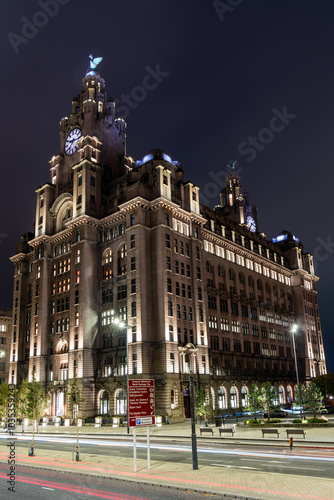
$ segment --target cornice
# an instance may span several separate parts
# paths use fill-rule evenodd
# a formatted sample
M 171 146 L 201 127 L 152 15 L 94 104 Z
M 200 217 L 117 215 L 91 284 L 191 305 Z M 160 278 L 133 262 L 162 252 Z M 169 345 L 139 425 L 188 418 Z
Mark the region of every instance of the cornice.
M 236 243 L 231 241 L 208 230 L 203 228 L 202 231 L 202 235 L 208 240 L 232 251 L 243 257 L 248 258 L 253 261 L 272 270 L 280 273 L 288 277 L 291 277 L 293 271 L 284 267 L 278 263 L 273 262 L 267 259 L 263 256 L 257 254 L 251 250 L 242 247 Z
M 191 222 L 195 222 L 203 226 L 207 221 L 203 216 L 193 213 L 181 208 L 180 206 L 173 202 L 162 197 L 160 197 L 149 203 L 152 210 L 154 210 L 161 208 L 168 210 L 179 219 L 187 220 Z

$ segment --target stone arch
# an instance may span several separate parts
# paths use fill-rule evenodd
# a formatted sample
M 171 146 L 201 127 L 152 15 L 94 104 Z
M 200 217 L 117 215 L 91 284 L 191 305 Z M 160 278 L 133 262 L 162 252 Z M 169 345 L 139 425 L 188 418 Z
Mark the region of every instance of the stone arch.
M 226 409 L 227 407 L 227 392 L 225 387 L 224 386 L 220 386 L 218 389 L 218 408 L 221 409 Z
M 111 248 L 109 247 L 105 249 L 102 256 L 102 263 L 103 267 L 105 265 L 111 264 L 113 260 L 113 252 Z
M 213 411 L 214 409 L 215 411 L 216 405 L 216 397 L 214 388 L 211 385 L 210 388 L 210 397 Z
M 247 386 L 243 386 L 241 389 L 241 404 L 242 408 L 245 408 L 247 406 L 248 402 L 248 390 Z
M 98 393 L 97 397 L 98 411 L 100 415 L 107 415 L 109 412 L 109 395 L 108 391 L 104 388 L 102 388 Z
M 123 388 L 118 388 L 114 393 L 114 402 L 115 414 L 118 415 L 125 415 L 127 411 L 127 398 L 126 393 Z
M 278 389 L 278 394 L 279 404 L 285 404 L 285 391 L 284 386 L 280 385 Z
M 291 386 L 292 385 L 288 385 L 286 389 L 286 399 L 288 404 L 292 404 L 293 398 L 292 400 L 293 396 L 293 392 Z
M 70 219 L 73 215 L 73 196 L 69 193 L 62 193 L 55 201 L 51 207 L 50 212 L 54 215 L 55 219 L 56 232 L 58 232 L 65 228 L 65 222 Z
M 236 386 L 231 386 L 230 391 L 230 408 L 234 408 L 232 409 L 238 408 L 239 404 L 238 399 L 238 390 Z

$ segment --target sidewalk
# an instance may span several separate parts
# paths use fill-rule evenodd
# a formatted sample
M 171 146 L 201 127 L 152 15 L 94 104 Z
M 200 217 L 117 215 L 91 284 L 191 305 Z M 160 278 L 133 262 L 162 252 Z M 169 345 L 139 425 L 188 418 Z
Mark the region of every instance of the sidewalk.
M 213 436 L 207 433 L 200 437 L 200 425 L 196 424 L 196 434 L 199 442 L 203 441 L 212 440 L 220 442 L 252 444 L 263 445 L 267 443 L 271 445 L 277 443 L 281 446 L 285 444 L 289 444 L 285 428 L 279 429 L 280 438 L 262 438 L 261 426 L 252 428 L 236 426 L 234 437 L 219 437 L 219 428 L 212 425 L 208 427 L 213 429 Z M 294 436 L 294 445 L 307 445 L 323 447 L 334 448 L 334 427 L 311 427 L 309 428 L 305 426 L 306 432 L 306 438 Z M 182 423 L 174 424 L 169 425 L 165 424 L 160 427 L 150 426 L 150 434 L 152 438 L 173 438 L 190 440 L 191 436 L 191 427 L 190 420 Z M 127 426 L 115 428 L 111 426 L 95 427 L 93 423 L 79 427 L 79 435 L 98 435 L 106 437 L 127 437 Z M 77 430 L 76 426 L 72 426 L 68 427 L 64 426 L 47 425 L 46 427 L 40 426 L 38 430 L 39 434 L 76 434 Z M 138 438 L 146 436 L 146 427 L 137 427 L 136 431 Z M 16 435 L 22 434 L 22 427 L 20 424 L 16 429 Z M 32 433 L 32 425 L 25 428 L 25 433 Z M 231 427 L 235 424 L 227 424 L 226 427 Z M 0 434 L 5 433 L 1 429 Z
M 77 474 L 88 474 L 160 485 L 173 486 L 193 491 L 205 492 L 215 494 L 220 498 L 225 494 L 231 494 L 242 498 L 266 500 L 294 500 L 298 499 L 315 500 L 332 500 L 334 496 L 334 480 L 294 475 L 274 473 L 267 473 L 245 467 L 241 469 L 228 466 L 202 466 L 199 462 L 199 470 L 192 470 L 192 466 L 187 464 L 166 462 L 151 460 L 151 470 L 147 470 L 147 460 L 137 460 L 137 473 L 133 472 L 133 460 L 128 458 L 99 456 L 96 452 L 92 454 L 81 454 L 81 462 L 75 462 L 71 460 L 71 453 L 39 449 L 37 445 L 35 457 L 29 457 L 21 448 L 17 448 L 17 465 L 32 465 L 43 469 L 60 470 Z M 179 439 L 190 435 L 190 422 L 179 424 L 165 425 L 159 428 L 151 429 L 152 438 L 170 437 Z M 79 427 L 80 436 L 98 435 L 108 437 L 131 438 L 126 435 L 127 427 L 114 429 L 106 427 L 98 428 L 91 426 Z M 333 436 L 334 429 L 313 428 L 308 431 L 307 439 L 315 444 L 321 441 L 334 448 Z M 261 444 L 279 441 L 276 439 L 268 439 L 262 440 L 260 429 L 251 429 L 237 428 L 236 435 L 243 439 L 255 439 Z M 76 427 L 60 427 L 48 426 L 40 429 L 40 434 L 47 433 L 76 435 Z M 222 445 L 226 442 L 240 442 L 238 438 L 218 438 L 218 429 L 213 427 L 216 437 L 207 436 L 202 438 L 207 442 L 211 440 L 218 442 Z M 0 444 L 0 462 L 5 463 L 7 468 L 8 450 L 1 439 Z M 334 457 L 334 451 L 321 451 L 322 455 Z M 146 429 L 137 429 L 138 436 L 145 437 Z M 287 448 L 285 452 L 287 457 L 294 453 Z M 21 435 L 21 429 L 16 429 L 16 436 Z M 302 443 L 304 439 L 298 439 L 298 443 Z M 198 445 L 202 439 L 198 438 Z

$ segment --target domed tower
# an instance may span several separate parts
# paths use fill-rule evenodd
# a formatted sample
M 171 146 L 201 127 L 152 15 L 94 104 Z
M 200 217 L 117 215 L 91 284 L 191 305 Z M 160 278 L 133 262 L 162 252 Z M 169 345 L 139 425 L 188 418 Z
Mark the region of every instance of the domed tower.
M 238 224 L 244 224 L 248 225 L 251 232 L 258 232 L 258 218 L 257 209 L 254 205 L 250 205 L 248 199 L 248 195 L 242 188 L 240 184 L 240 178 L 235 169 L 236 167 L 236 161 L 227 164 L 230 172 L 226 179 L 226 187 L 220 192 L 220 199 L 222 210 L 222 214 Z

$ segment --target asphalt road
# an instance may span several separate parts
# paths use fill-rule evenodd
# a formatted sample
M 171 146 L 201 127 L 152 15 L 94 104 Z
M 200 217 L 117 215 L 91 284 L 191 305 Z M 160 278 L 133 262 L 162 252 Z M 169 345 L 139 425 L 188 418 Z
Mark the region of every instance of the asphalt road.
M 4 500 L 28 500 L 32 499 L 37 500 L 76 500 L 92 498 L 99 498 L 117 500 L 167 500 L 171 499 L 180 500 L 202 500 L 210 495 L 197 493 L 189 490 L 185 491 L 167 487 L 153 486 L 141 483 L 122 480 L 100 478 L 94 477 L 94 483 L 92 488 L 92 478 L 77 474 L 72 474 L 56 471 L 44 470 L 20 466 L 16 466 L 16 472 L 15 491 L 9 491 L 6 474 L 9 466 L 0 464 L 0 498 Z M 225 499 L 230 500 L 235 497 L 226 496 Z
M 277 448 L 273 449 L 269 447 L 262 448 L 245 445 L 219 444 L 215 445 L 200 443 L 198 447 L 198 464 L 214 467 L 240 469 L 321 478 L 334 479 L 334 450 L 301 449 Z M 132 441 L 119 439 L 80 438 L 80 450 L 82 457 L 92 458 L 97 455 L 101 456 L 126 457 L 132 458 L 133 454 L 133 448 Z M 156 460 L 162 462 L 187 463 L 190 467 L 192 463 L 191 446 L 175 442 L 160 442 L 156 439 L 151 445 L 151 460 Z M 36 437 L 35 448 L 38 455 L 38 449 L 46 449 L 72 451 L 72 445 L 76 443 L 75 439 L 67 436 L 43 436 Z M 20 436 L 16 443 L 17 447 L 27 450 L 31 436 Z M 146 460 L 146 442 L 138 442 L 137 447 L 137 457 Z

